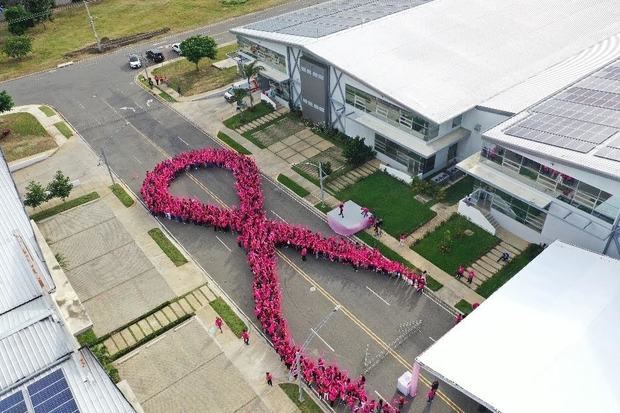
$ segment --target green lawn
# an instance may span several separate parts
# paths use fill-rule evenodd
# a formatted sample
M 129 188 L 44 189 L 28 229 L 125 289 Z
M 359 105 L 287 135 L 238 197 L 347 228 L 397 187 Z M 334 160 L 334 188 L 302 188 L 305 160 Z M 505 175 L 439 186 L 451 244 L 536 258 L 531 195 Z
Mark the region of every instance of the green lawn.
M 227 119 L 223 122 L 225 126 L 231 129 L 236 129 L 259 118 L 272 112 L 273 112 L 273 107 L 265 102 L 261 102 L 256 104 L 253 108 L 249 108 Z
M 393 261 L 399 262 L 412 269 L 419 271 L 414 265 L 399 254 L 366 232 L 362 231 L 355 235 L 370 246 L 377 249 L 387 258 Z M 442 284 L 430 276 L 427 276 L 427 287 L 433 291 L 437 291 L 443 287 L 443 284 Z
M 411 248 L 449 274 L 454 275 L 459 265 L 467 266 L 471 264 L 498 244 L 500 240 L 481 228 L 471 223 L 461 215 L 455 214 L 449 219 L 413 246 Z M 451 246 L 449 253 L 441 251 L 441 245 L 445 243 L 446 237 L 446 231 L 450 232 Z M 471 235 L 466 235 L 467 230 L 472 231 Z
M 442 202 L 452 205 L 458 203 L 462 199 L 473 192 L 474 182 L 475 182 L 474 178 L 468 175 L 462 179 L 446 189 L 446 198 Z
M 121 202 L 125 207 L 130 207 L 134 204 L 134 200 L 133 199 L 125 190 L 120 184 L 116 183 L 116 184 L 110 186 L 110 188 L 114 194 Z
M 326 203 L 323 203 L 319 202 L 314 206 L 322 212 L 326 214 L 332 210 L 334 208 L 332 207 Z
M 70 209 L 99 198 L 99 194 L 96 192 L 92 192 L 83 196 L 66 201 L 51 208 L 40 211 L 31 215 L 31 219 L 37 222 L 52 216 Z
M 61 121 L 54 124 L 54 125 L 67 139 L 73 136 L 73 132 L 72 131 L 65 122 Z
M 203 59 L 199 62 L 198 69 L 196 71 L 196 65 L 183 58 L 153 70 L 154 75 L 164 76 L 168 78 L 168 86 L 177 91 L 180 89 L 182 96 L 189 96 L 220 88 L 233 83 L 237 79 L 239 78 L 236 67 L 224 69 L 219 69 L 213 66 L 212 63 L 226 58 L 226 54 L 237 50 L 237 45 L 233 44 L 218 49 L 218 55 L 215 60 Z M 176 101 L 173 97 L 164 92 L 159 95 L 165 99 L 172 102 Z M 165 93 L 166 97 L 161 95 Z
M 225 323 L 237 337 L 241 337 L 242 332 L 248 327 L 246 325 L 230 307 L 221 297 L 219 297 L 209 303 L 214 310 L 215 310 Z
M 168 102 L 172 102 L 171 103 L 177 102 L 176 99 L 166 92 L 165 91 L 161 91 L 159 94 L 159 96 Z
M 114 38 L 152 31 L 168 27 L 172 30 L 165 35 L 189 29 L 204 26 L 223 20 L 282 4 L 285 0 L 250 0 L 240 5 L 225 5 L 219 0 L 105 0 L 90 3 L 89 7 L 100 38 Z M 81 1 L 70 8 L 64 8 L 54 14 L 54 20 L 45 23 L 45 27 L 41 24 L 27 31 L 27 35 L 32 38 L 33 53 L 22 59 L 13 59 L 4 54 L 0 54 L 0 81 L 20 75 L 49 68 L 71 59 L 65 58 L 64 54 L 81 48 L 95 42 L 86 12 Z M 0 26 L 0 50 L 8 35 L 6 23 Z M 123 62 L 120 58 L 123 54 L 119 54 L 119 64 Z M 151 38 L 150 43 L 157 42 Z
M 277 178 L 278 181 L 290 189 L 302 198 L 310 194 L 311 193 L 301 186 L 285 175 L 281 174 L 279 174 Z
M 242 145 L 237 142 L 226 134 L 222 132 L 218 132 L 217 137 L 225 143 L 230 147 L 239 153 L 246 155 L 251 155 L 251 151 L 250 151 Z
M 54 116 L 56 114 L 54 110 L 47 106 L 46 106 L 42 105 L 44 106 L 39 106 L 39 110 L 41 111 L 48 117 Z
M 8 162 L 30 156 L 57 147 L 55 140 L 50 136 L 42 125 L 38 121 L 34 115 L 23 112 L 0 115 L 0 130 L 10 129 L 12 133 L 0 140 L 0 146 Z
M 289 383 L 282 383 L 278 385 L 296 405 L 301 413 L 322 413 L 323 411 L 306 392 L 302 389 L 304 397 L 304 401 L 299 403 L 299 388 L 297 384 Z
M 462 298 L 460 301 L 455 304 L 455 308 L 457 308 L 460 312 L 464 314 L 468 314 L 472 312 L 473 310 L 471 303 L 463 299 Z
M 482 283 L 476 290 L 477 293 L 486 298 L 487 298 L 508 281 L 538 255 L 542 251 L 542 247 L 536 244 L 530 244 L 522 253 L 517 256 L 512 258 L 510 262 L 493 276 Z
M 170 259 L 177 267 L 182 265 L 188 262 L 184 256 L 159 228 L 154 228 L 148 231 L 148 233 L 151 237 L 158 245 L 162 250 Z
M 78 341 L 81 346 L 90 346 L 96 344 L 98 340 L 98 338 L 92 329 L 93 328 L 89 328 L 89 329 L 80 334 L 76 337 Z
M 365 206 L 371 209 L 375 215 L 383 219 L 385 231 L 397 238 L 403 233 L 410 234 L 437 214 L 414 198 L 414 194 L 408 185 L 382 172 L 376 172 L 338 193 L 336 197 L 344 201 L 352 200 L 361 206 Z

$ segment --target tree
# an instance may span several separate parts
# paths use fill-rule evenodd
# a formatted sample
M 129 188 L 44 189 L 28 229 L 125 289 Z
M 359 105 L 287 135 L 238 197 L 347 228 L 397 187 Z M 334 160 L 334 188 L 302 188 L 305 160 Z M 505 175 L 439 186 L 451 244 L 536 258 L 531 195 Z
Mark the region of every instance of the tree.
M 62 171 L 58 170 L 55 175 L 53 180 L 48 184 L 47 189 L 50 198 L 55 198 L 53 197 L 61 198 L 63 203 L 68 196 L 73 188 L 73 184 L 70 182 L 70 178 L 64 175 Z
M 24 205 L 34 208 L 36 208 L 48 200 L 48 196 L 45 190 L 42 185 L 38 182 L 34 181 L 30 181 L 26 189 L 26 193 L 24 203 Z
M 34 24 L 51 20 L 52 14 L 52 9 L 54 6 L 54 0 L 24 0 L 23 3 L 27 12 L 31 13 L 32 17 L 32 23 Z
M 15 35 L 23 35 L 28 28 L 33 26 L 32 15 L 25 9 L 23 5 L 20 4 L 7 8 L 4 14 L 6 20 L 8 24 L 8 28 L 9 32 Z
M 253 98 L 251 89 L 252 89 L 251 83 L 251 79 L 265 69 L 264 67 L 258 64 L 256 60 L 243 66 L 243 76 L 247 79 L 249 90 L 250 103 L 250 107 L 253 108 Z
M 357 166 L 361 165 L 375 156 L 376 152 L 372 150 L 372 148 L 368 146 L 364 143 L 364 139 L 359 137 L 349 139 L 346 143 L 343 154 L 348 163 L 353 166 Z
M 201 59 L 206 58 L 214 59 L 217 54 L 217 44 L 214 39 L 208 36 L 197 35 L 188 38 L 182 42 L 181 41 L 180 47 L 182 54 L 186 59 L 196 65 L 196 70 L 199 70 L 198 64 Z
M 10 111 L 13 107 L 14 103 L 10 95 L 4 90 L 0 93 L 0 114 L 4 112 Z
M 5 40 L 4 48 L 4 52 L 9 56 L 16 59 L 20 58 L 25 56 L 32 51 L 32 41 L 28 36 L 22 35 L 20 36 L 14 36 L 10 37 Z
M 247 90 L 242 88 L 235 88 L 234 91 L 234 99 L 237 104 L 237 108 L 242 108 L 243 104 L 243 101 L 248 95 L 249 94 Z

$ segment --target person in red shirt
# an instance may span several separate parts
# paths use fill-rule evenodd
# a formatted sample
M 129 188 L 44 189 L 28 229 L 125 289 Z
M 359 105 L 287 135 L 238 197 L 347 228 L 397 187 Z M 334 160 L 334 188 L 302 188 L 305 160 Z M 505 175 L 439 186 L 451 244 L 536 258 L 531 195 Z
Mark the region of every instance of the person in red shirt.
M 308 252 L 306 247 L 303 247 L 301 251 L 301 256 L 303 261 L 306 261 L 307 253 Z
M 243 340 L 246 345 L 249 345 L 249 331 L 248 333 L 247 329 L 244 329 L 243 333 L 242 331 L 242 336 Z
M 223 333 L 222 327 L 223 323 L 222 319 L 220 317 L 216 317 L 215 323 L 216 327 L 220 330 L 221 333 Z
M 435 397 L 436 394 L 436 390 L 433 388 L 431 388 L 427 394 L 427 402 L 430 403 L 432 402 Z
M 474 270 L 472 269 L 470 269 L 468 273 L 467 282 L 471 285 L 475 276 L 476 275 Z
M 459 313 L 456 315 L 455 324 L 457 324 L 461 321 L 463 320 L 463 315 L 460 313 Z
M 462 278 L 465 272 L 465 268 L 462 266 L 464 265 L 460 265 L 456 273 L 456 279 L 459 280 Z
M 272 382 L 273 378 L 273 377 L 271 373 L 270 372 L 266 372 L 266 380 L 268 385 L 271 386 L 274 384 Z

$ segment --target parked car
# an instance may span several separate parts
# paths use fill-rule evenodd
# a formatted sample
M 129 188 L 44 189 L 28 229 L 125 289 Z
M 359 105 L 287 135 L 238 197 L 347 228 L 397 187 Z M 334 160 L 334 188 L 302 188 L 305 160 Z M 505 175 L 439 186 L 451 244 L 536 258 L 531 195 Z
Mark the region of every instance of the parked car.
M 225 100 L 229 103 L 233 103 L 235 100 L 235 89 L 244 89 L 249 93 L 258 90 L 259 86 L 253 80 L 251 91 L 247 81 L 248 80 L 242 80 L 235 83 L 228 89 L 225 91 L 224 96 Z
M 177 53 L 178 55 L 182 55 L 182 52 L 180 47 L 180 43 L 173 43 L 171 47 L 173 51 Z
M 162 52 L 156 49 L 150 49 L 152 50 L 147 50 L 146 55 L 146 57 L 156 63 L 159 63 L 164 61 L 165 60 L 164 56 Z
M 129 65 L 131 69 L 136 69 L 141 68 L 142 64 L 140 59 L 138 55 L 133 54 L 129 56 Z

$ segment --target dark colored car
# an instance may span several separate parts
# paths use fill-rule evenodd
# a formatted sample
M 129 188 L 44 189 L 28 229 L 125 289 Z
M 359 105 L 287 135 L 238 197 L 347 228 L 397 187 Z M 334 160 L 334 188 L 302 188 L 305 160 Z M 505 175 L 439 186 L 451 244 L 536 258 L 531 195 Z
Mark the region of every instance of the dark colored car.
M 165 59 L 163 53 L 157 50 L 147 50 L 146 55 L 147 59 L 151 60 L 156 63 L 159 63 L 164 61 Z

